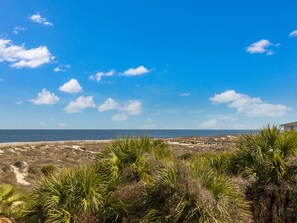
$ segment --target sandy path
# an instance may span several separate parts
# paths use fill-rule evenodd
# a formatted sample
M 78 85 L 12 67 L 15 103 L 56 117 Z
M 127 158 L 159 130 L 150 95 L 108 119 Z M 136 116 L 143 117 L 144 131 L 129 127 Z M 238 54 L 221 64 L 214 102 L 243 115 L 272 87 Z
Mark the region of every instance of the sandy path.
M 11 169 L 12 168 L 16 178 L 17 183 L 21 184 L 22 185 L 30 185 L 30 183 L 25 180 L 25 178 L 28 174 L 28 165 L 25 161 L 24 163 L 24 167 L 22 172 L 19 170 L 21 169 L 13 165 L 11 165 Z

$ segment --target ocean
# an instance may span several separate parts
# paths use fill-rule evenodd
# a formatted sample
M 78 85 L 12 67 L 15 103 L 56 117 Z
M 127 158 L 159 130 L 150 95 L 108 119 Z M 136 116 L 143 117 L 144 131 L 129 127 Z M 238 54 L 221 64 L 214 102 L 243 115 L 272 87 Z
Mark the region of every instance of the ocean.
M 174 138 L 181 137 L 204 136 L 235 135 L 245 134 L 251 132 L 251 130 L 0 130 L 0 143 L 19 142 L 27 142 L 50 141 L 62 141 L 85 140 L 101 140 L 114 139 L 119 137 L 134 136 L 149 136 L 153 138 Z

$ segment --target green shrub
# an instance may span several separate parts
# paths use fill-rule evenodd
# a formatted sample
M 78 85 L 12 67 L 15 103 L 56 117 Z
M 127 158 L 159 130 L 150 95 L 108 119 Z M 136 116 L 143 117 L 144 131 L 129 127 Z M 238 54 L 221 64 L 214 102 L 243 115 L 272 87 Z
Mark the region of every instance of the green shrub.
M 249 222 L 250 216 L 249 205 L 244 199 L 243 195 L 230 183 L 230 179 L 209 169 L 205 169 L 199 165 L 190 166 L 186 163 L 178 163 L 156 175 L 154 181 L 148 185 L 147 189 L 143 193 L 138 205 L 142 210 L 141 222 L 186 222 L 184 223 L 197 222 Z
M 116 212 L 112 212 L 117 208 L 107 203 L 110 202 L 109 191 L 107 191 L 108 186 L 108 182 L 104 173 L 100 172 L 93 166 L 88 166 L 66 171 L 57 176 L 52 175 L 52 176 L 46 178 L 38 184 L 33 192 L 29 196 L 27 207 L 25 209 L 23 218 L 21 218 L 21 222 L 26 222 L 30 223 L 43 221 L 50 222 L 75 222 L 83 216 L 87 217 L 88 216 L 96 215 L 101 213 L 105 206 L 108 206 L 108 210 L 111 210 L 113 215 L 112 218 L 116 219 Z M 123 207 L 116 207 L 120 209 Z
M 100 167 L 105 169 L 112 176 L 119 176 L 122 180 L 127 181 L 141 181 L 139 180 L 149 181 L 154 172 L 162 167 L 167 162 L 172 162 L 172 154 L 168 147 L 169 146 L 160 140 L 153 140 L 147 137 L 141 138 L 133 138 L 119 139 L 113 142 L 110 146 L 105 149 L 101 151 L 97 158 L 97 163 Z
M 0 184 L 0 216 L 12 217 L 13 216 L 18 212 L 18 207 L 12 208 L 14 203 L 17 202 L 19 202 L 21 199 L 21 195 L 18 193 L 16 193 L 15 188 L 13 185 L 7 184 Z
M 53 165 L 47 164 L 49 165 L 43 165 L 41 169 L 41 172 L 46 176 L 52 175 L 55 171 L 56 169 L 57 168 Z
M 183 160 L 175 160 L 167 144 L 160 140 L 152 140 L 147 137 L 143 138 L 130 138 L 116 140 L 100 152 L 94 165 L 67 170 L 58 175 L 50 175 L 38 184 L 28 198 L 27 204 L 20 222 L 30 223 L 41 222 L 107 222 L 132 222 L 171 222 L 176 223 L 183 222 L 187 223 L 194 222 L 249 222 L 249 207 L 243 196 L 230 181 L 230 177 L 224 175 L 223 168 L 229 164 L 229 156 L 216 158 L 204 156 L 193 157 Z
M 239 150 L 233 160 L 233 164 L 237 169 L 239 174 L 251 180 L 247 193 L 247 198 L 253 202 L 253 206 L 254 218 L 256 222 L 295 222 L 296 218 L 297 205 L 297 181 L 296 177 L 297 169 L 296 161 L 297 149 L 297 132 L 291 131 L 283 132 L 275 126 L 269 126 L 254 134 L 249 134 L 241 137 L 238 143 Z

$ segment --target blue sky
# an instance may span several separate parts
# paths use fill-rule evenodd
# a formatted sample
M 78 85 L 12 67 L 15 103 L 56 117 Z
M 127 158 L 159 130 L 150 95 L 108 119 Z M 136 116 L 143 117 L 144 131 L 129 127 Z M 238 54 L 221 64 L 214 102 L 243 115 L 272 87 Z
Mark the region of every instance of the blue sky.
M 120 1 L 75 1 L 65 0 L 57 1 L 5 0 L 0 3 L 0 129 L 54 129 L 58 128 L 93 129 L 151 128 L 162 129 L 252 129 L 261 127 L 269 123 L 278 124 L 297 120 L 296 92 L 297 76 L 297 24 L 296 10 L 297 3 L 293 1 L 201 1 L 190 0 L 184 1 L 138 1 L 134 0 Z

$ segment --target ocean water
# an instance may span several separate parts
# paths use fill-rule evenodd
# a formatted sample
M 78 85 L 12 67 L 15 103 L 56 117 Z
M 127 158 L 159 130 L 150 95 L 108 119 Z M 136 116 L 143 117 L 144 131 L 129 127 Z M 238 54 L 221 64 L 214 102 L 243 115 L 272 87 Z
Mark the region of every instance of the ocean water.
M 114 139 L 119 137 L 134 136 L 149 136 L 153 138 L 175 138 L 180 137 L 203 136 L 208 136 L 231 135 L 236 135 L 245 134 L 251 132 L 251 130 L 0 130 L 0 143 L 17 142 L 27 142 L 50 141 L 61 141 L 84 140 L 99 140 Z

